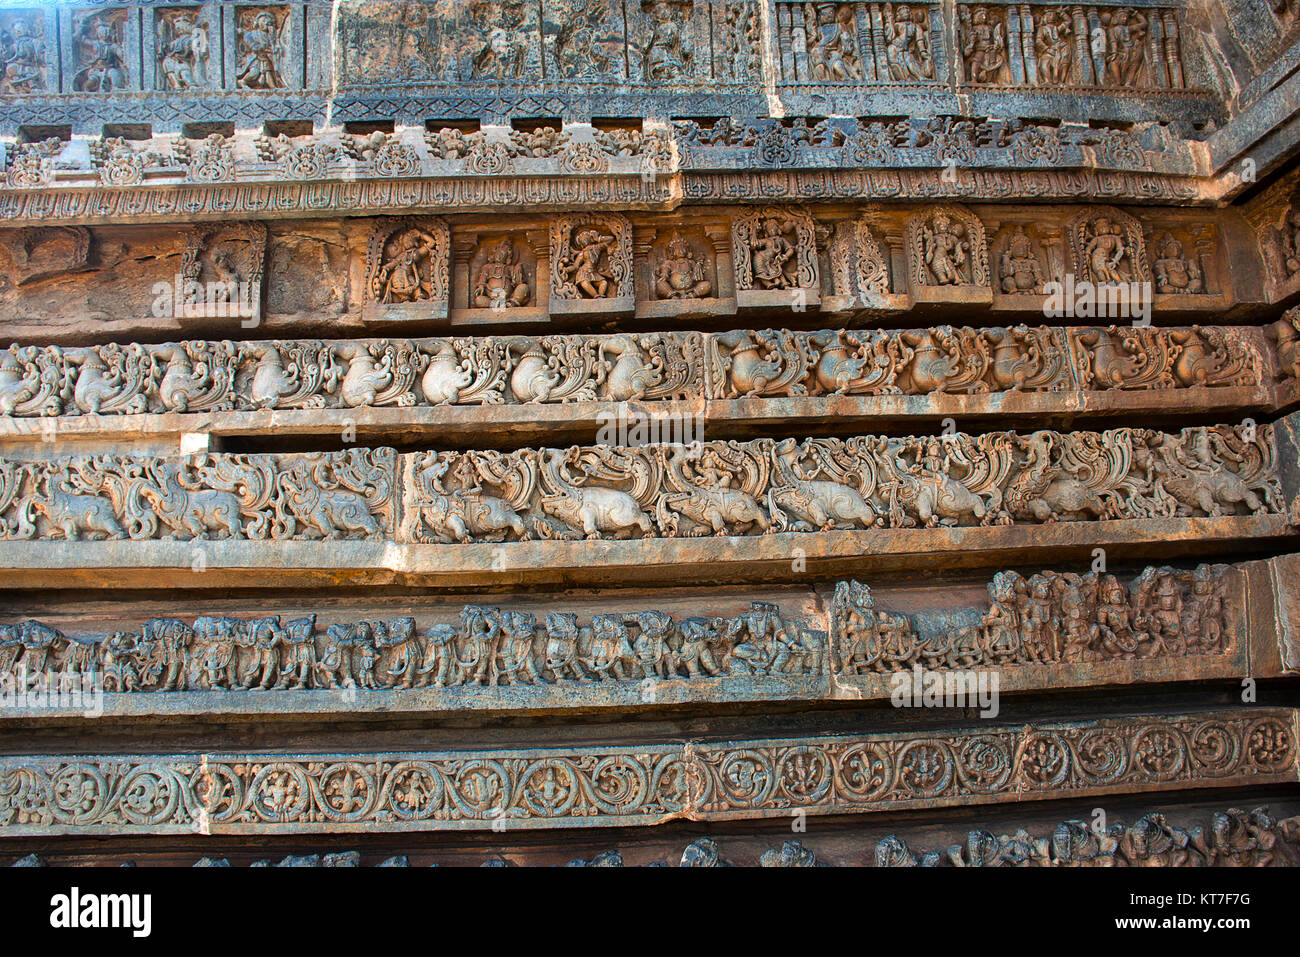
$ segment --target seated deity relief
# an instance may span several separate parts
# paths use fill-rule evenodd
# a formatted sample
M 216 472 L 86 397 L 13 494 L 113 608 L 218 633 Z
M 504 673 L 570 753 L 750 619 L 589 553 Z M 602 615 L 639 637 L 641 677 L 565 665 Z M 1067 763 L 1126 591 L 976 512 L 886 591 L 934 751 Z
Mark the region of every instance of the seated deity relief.
M 527 239 L 523 235 L 508 234 L 479 237 L 468 259 L 467 287 L 462 298 L 459 289 L 456 296 L 470 309 L 495 311 L 504 319 L 506 315 L 536 304 L 536 258 Z
M 179 270 L 171 284 L 159 283 L 154 288 L 153 314 L 181 319 L 238 319 L 243 328 L 253 328 L 260 324 L 262 309 L 262 285 L 267 244 L 267 229 L 262 223 L 245 223 L 226 226 L 199 225 L 190 230 L 182 250 Z
M 551 312 L 564 315 L 603 314 L 629 314 L 635 307 L 631 223 L 620 213 L 604 214 L 579 214 L 559 217 L 551 224 Z
M 1047 282 L 1057 278 L 1055 266 L 1049 259 L 1040 230 L 1033 224 L 1016 223 L 999 230 L 993 241 L 991 253 L 998 296 L 1038 296 L 1045 294 Z
M 1212 227 L 1180 230 L 1172 229 L 1156 233 L 1151 248 L 1151 266 L 1154 279 L 1154 294 L 1159 295 L 1203 295 L 1210 292 L 1209 284 L 1215 245 Z
M 738 306 L 742 308 L 787 308 L 798 312 L 818 304 L 820 297 L 819 265 L 815 239 L 816 229 L 810 214 L 798 209 L 761 208 L 732 221 L 732 242 Z
M 986 303 L 992 300 L 986 235 L 983 225 L 971 211 L 953 206 L 941 206 L 912 216 L 906 223 L 904 239 L 913 295 L 917 301 Z
M 720 275 L 716 258 L 717 245 L 729 241 L 726 225 L 711 226 L 674 225 L 647 235 L 642 241 L 648 245 L 644 261 L 639 264 L 640 301 L 637 306 L 637 316 L 670 316 L 682 319 L 734 314 L 736 309 L 731 277 Z
M 415 322 L 446 319 L 448 314 L 450 239 L 450 231 L 445 221 L 435 217 L 407 217 L 379 221 L 372 230 L 366 249 L 366 296 L 363 308 L 363 320 L 370 323 Z

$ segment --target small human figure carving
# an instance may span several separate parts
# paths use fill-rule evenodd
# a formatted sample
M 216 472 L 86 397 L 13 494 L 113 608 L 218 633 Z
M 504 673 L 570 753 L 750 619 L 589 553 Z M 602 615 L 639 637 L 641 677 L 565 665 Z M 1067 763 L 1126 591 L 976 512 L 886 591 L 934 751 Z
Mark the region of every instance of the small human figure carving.
M 558 266 L 561 276 L 571 277 L 571 281 L 584 296 L 595 299 L 610 297 L 615 281 L 610 261 L 614 251 L 615 237 L 597 228 L 582 228 L 575 234 L 570 249 L 570 255 L 561 260 Z

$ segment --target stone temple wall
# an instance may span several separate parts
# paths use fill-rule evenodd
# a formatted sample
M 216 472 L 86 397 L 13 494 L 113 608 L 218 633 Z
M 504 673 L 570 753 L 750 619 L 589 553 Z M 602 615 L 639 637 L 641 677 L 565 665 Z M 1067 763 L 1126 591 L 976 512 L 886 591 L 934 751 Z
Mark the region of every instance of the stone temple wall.
M 0 863 L 480 863 L 1279 865 L 1300 857 L 1300 173 L 1289 119 L 1300 96 L 1300 10 L 1259 0 L 1058 4 L 621 0 L 168 3 L 6 5 L 0 21 Z

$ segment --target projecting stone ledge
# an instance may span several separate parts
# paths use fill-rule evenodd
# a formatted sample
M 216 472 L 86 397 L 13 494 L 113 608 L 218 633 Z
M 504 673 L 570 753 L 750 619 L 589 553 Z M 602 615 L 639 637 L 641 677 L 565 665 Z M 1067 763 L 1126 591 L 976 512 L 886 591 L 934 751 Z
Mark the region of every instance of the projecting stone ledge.
M 1208 555 L 1269 542 L 1281 548 L 1294 543 L 1295 529 L 1282 514 L 1205 518 L 1167 518 L 961 528 L 853 530 L 707 538 L 415 545 L 376 541 L 0 542 L 0 572 L 9 588 L 48 588 L 53 580 L 68 588 L 111 588 L 133 586 L 198 588 L 253 587 L 326 587 L 349 584 L 396 584 L 448 588 L 480 585 L 652 583 L 674 582 L 765 581 L 789 577 L 792 571 L 817 577 L 932 568 L 938 554 L 948 569 L 1020 564 L 1088 564 L 1096 547 L 1106 548 L 1112 560 L 1165 560 L 1183 556 Z
M 1211 712 L 983 727 L 940 731 L 549 749 L 351 754 L 334 753 L 41 755 L 0 757 L 0 837 L 76 834 L 236 834 L 646 826 L 679 819 L 708 821 L 870 813 L 888 810 L 993 804 L 1057 798 L 1296 783 L 1296 709 L 1244 708 Z

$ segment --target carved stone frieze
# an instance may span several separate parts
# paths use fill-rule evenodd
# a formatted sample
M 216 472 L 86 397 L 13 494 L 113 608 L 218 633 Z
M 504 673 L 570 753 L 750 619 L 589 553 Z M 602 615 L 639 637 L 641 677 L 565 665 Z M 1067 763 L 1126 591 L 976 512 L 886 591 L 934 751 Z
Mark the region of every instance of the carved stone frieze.
M 12 346 L 0 352 L 0 415 L 12 417 L 98 415 L 373 406 L 504 405 L 807 396 L 984 395 L 1007 392 L 1066 393 L 1266 386 L 1266 343 L 1254 330 L 1218 327 L 994 327 L 979 329 L 946 326 L 911 330 L 736 330 L 723 333 L 666 332 L 634 334 L 471 337 L 369 340 L 191 341 L 150 345 L 67 347 Z M 53 235 L 17 235 L 11 251 L 39 275 L 61 274 L 84 267 L 88 233 L 52 226 Z M 492 308 L 492 289 L 513 302 L 531 297 L 530 276 L 507 261 L 518 248 L 493 238 L 483 249 L 472 291 Z M 1286 375 L 1297 366 L 1294 323 L 1285 319 L 1273 327 L 1279 367 Z M 211 267 L 203 256 L 221 244 L 189 246 L 204 278 Z M 242 255 L 225 255 L 242 278 Z M 197 303 L 193 314 L 222 307 Z M 224 305 L 232 316 L 239 301 L 232 297 Z M 256 269 L 250 292 L 256 304 Z
M 656 609 L 582 614 L 566 611 L 536 612 L 466 604 L 457 617 L 418 626 L 414 617 L 319 623 L 324 614 L 149 619 L 142 626 L 106 634 L 70 636 L 40 621 L 0 625 L 0 682 L 10 694 L 39 685 L 56 692 L 59 682 L 95 680 L 109 693 L 331 689 L 385 689 L 600 685 L 665 681 L 753 684 L 756 679 L 830 678 L 851 684 L 853 675 L 893 675 L 920 666 L 932 671 L 959 669 L 1030 669 L 1037 665 L 1223 656 L 1242 642 L 1241 598 L 1229 595 L 1223 566 L 1202 565 L 1193 571 L 1149 567 L 1127 586 L 1113 575 L 1044 572 L 1028 577 L 1001 571 L 988 586 L 988 605 L 959 612 L 968 624 L 936 626 L 932 616 L 910 616 L 878 609 L 870 587 L 853 580 L 838 581 L 822 615 L 793 614 L 774 602 L 758 601 L 734 616 L 706 606 L 685 617 Z M 482 530 L 503 507 L 484 498 L 439 516 L 458 531 Z M 798 697 L 827 698 L 826 690 L 811 684 Z
M 1012 834 L 995 835 L 986 829 L 970 830 L 964 843 L 951 845 L 943 852 L 917 852 L 895 834 L 876 843 L 875 866 L 1040 867 L 1241 867 L 1295 866 L 1300 859 L 1300 828 L 1294 818 L 1280 822 L 1263 807 L 1248 811 L 1232 808 L 1214 813 L 1208 827 L 1199 825 L 1186 829 L 1171 824 L 1165 812 L 1150 812 L 1129 826 L 1119 822 L 1099 830 L 1091 821 L 1074 819 L 1061 822 L 1049 835 L 1035 836 L 1023 828 Z
M 503 818 L 513 827 L 550 828 L 650 825 L 678 818 L 707 821 L 751 818 L 798 809 L 811 814 L 862 814 L 886 810 L 1040 800 L 1067 790 L 1077 796 L 1297 781 L 1295 709 L 1258 709 L 984 727 L 978 729 L 745 740 L 500 751 L 395 752 L 366 755 L 321 753 L 41 755 L 0 757 L 0 833 L 13 837 L 49 833 L 173 834 L 201 826 L 204 834 L 381 830 L 489 828 Z M 61 799 L 66 794 L 79 796 L 74 806 Z
M 309 453 L 298 456 L 201 454 L 181 458 L 123 457 L 104 454 L 73 456 L 55 460 L 20 462 L 5 460 L 0 466 L 0 534 L 7 540 L 60 539 L 65 541 L 233 539 L 260 540 L 378 539 L 392 533 L 395 498 L 395 453 L 388 449 L 354 450 L 337 453 Z

